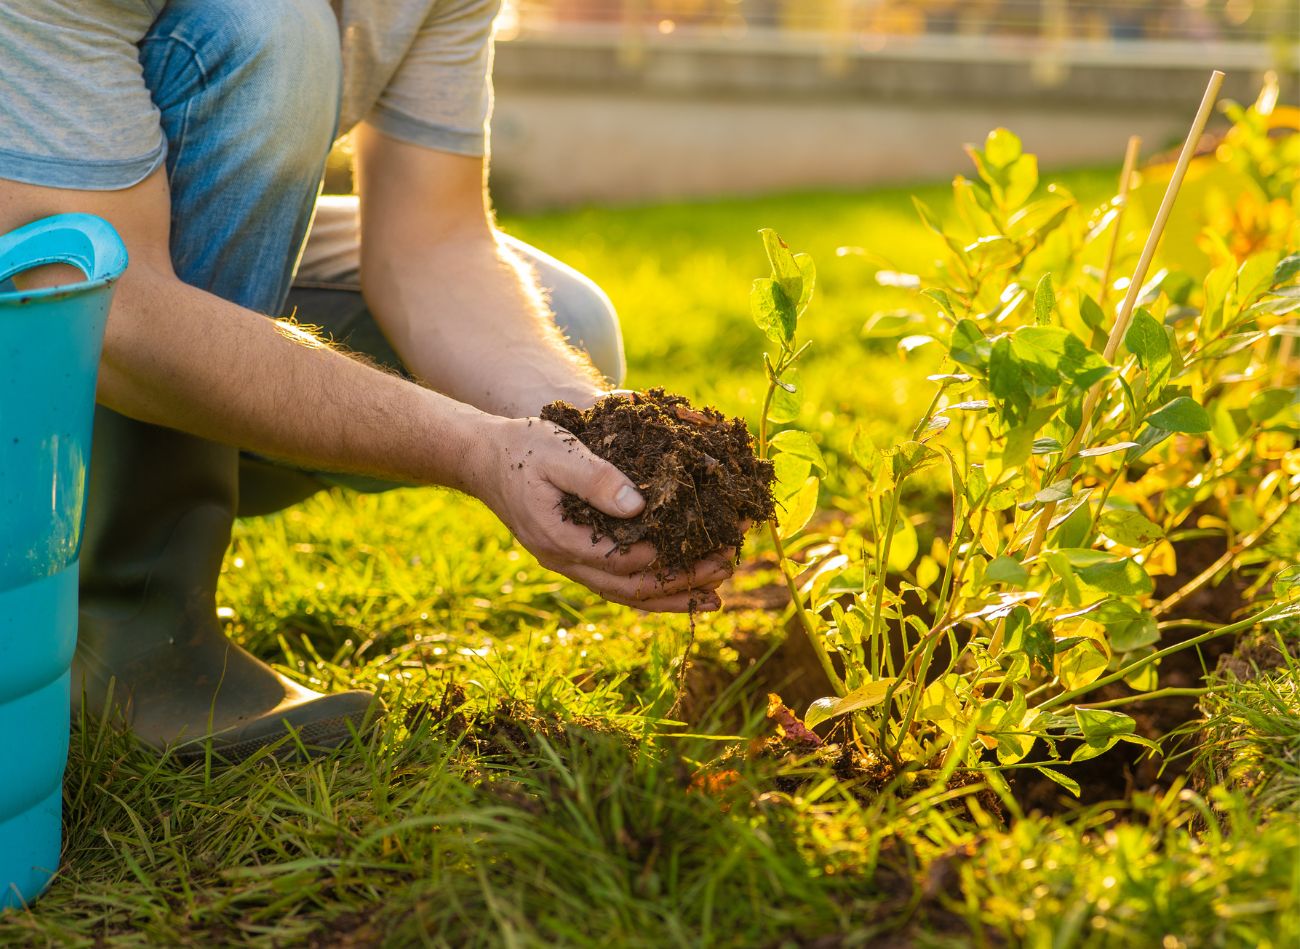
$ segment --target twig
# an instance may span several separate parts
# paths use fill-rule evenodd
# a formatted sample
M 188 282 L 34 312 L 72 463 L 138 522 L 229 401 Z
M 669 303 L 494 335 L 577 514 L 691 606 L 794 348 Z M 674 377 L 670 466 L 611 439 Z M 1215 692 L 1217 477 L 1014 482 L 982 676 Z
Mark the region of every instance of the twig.
M 1151 612 L 1154 617 L 1166 613 L 1208 582 L 1220 571 L 1230 566 L 1237 556 L 1251 547 L 1269 531 L 1273 529 L 1285 515 L 1293 504 L 1300 503 L 1300 488 L 1297 488 L 1277 510 L 1252 531 L 1226 550 L 1217 560 L 1178 590 L 1152 608 Z

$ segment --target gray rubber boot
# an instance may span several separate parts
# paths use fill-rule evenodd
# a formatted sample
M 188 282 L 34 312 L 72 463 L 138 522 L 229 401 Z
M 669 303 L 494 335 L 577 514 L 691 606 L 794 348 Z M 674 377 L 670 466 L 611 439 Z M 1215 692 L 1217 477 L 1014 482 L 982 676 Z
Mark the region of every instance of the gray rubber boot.
M 142 741 L 158 750 L 171 749 L 182 762 L 204 757 L 208 738 L 216 758 L 240 761 L 269 743 L 283 741 L 291 728 L 310 752 L 336 748 L 383 710 L 376 698 L 364 690 L 321 695 L 293 683 L 226 638 L 216 615 L 216 585 L 238 503 L 238 451 L 175 431 L 134 421 L 100 407 L 96 414 L 87 521 L 81 557 L 81 615 L 73 678 L 74 714 L 82 704 L 90 714 L 118 716 Z M 299 744 L 291 738 L 277 749 L 277 756 L 296 755 Z

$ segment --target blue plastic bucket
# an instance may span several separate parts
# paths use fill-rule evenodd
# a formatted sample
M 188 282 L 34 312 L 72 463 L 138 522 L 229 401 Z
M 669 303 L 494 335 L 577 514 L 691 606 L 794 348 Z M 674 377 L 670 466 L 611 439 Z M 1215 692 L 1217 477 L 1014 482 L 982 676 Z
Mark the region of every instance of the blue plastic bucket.
M 108 222 L 90 215 L 64 214 L 38 221 L 0 237 L 0 476 L 0 909 L 22 905 L 42 892 L 60 863 L 62 784 L 68 745 L 70 668 L 76 641 L 79 555 L 83 525 L 97 370 L 114 284 L 127 265 L 125 246 Z M 81 283 L 14 292 L 11 276 L 52 262 L 73 265 L 86 275 Z

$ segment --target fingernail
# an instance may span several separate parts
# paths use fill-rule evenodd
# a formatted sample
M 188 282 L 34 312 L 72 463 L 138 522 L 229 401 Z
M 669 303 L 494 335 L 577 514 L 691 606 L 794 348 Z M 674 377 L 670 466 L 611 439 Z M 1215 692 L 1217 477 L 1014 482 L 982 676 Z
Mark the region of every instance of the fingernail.
M 630 484 L 626 484 L 617 491 L 615 498 L 615 506 L 623 513 L 629 515 L 636 513 L 642 505 L 642 498 L 638 491 Z
M 704 611 L 715 611 L 721 608 L 721 599 L 715 595 L 709 597 L 704 600 L 700 607 Z

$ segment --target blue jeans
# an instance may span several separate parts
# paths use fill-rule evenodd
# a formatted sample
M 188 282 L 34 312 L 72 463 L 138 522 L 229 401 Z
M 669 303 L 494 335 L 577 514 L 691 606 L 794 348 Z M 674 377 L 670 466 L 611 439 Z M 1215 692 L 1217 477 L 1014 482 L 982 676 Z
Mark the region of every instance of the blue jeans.
M 140 46 L 140 66 L 159 112 L 167 144 L 166 169 L 171 187 L 171 257 L 180 280 L 257 312 L 275 316 L 295 310 L 300 322 L 320 326 L 340 343 L 400 372 L 403 368 L 366 308 L 345 249 L 340 265 L 337 227 L 346 214 L 355 215 L 355 201 L 330 203 L 334 272 L 322 263 L 296 288 L 293 279 L 311 224 L 325 162 L 336 131 L 341 81 L 338 27 L 327 4 L 319 0 L 169 0 Z M 624 374 L 618 321 L 606 296 L 590 280 L 524 244 L 504 239 L 507 246 L 530 262 L 549 297 L 558 324 L 572 343 L 587 348 L 601 371 L 618 384 Z M 280 469 L 258 458 L 241 458 L 240 513 L 262 513 L 334 483 L 349 483 L 370 491 L 390 486 L 379 482 Z M 114 430 L 139 424 L 117 419 L 102 436 L 112 440 Z M 96 454 L 113 452 L 97 432 Z M 258 479 L 272 486 L 261 491 Z

